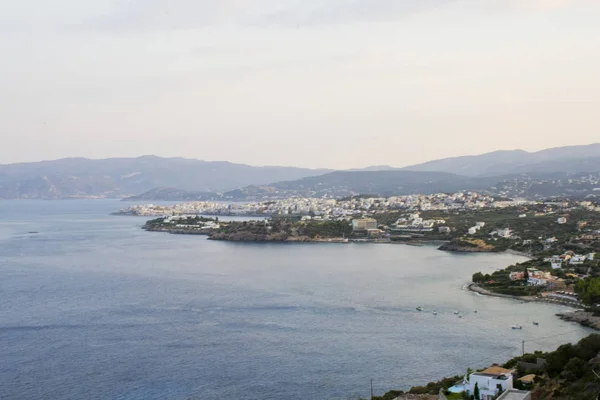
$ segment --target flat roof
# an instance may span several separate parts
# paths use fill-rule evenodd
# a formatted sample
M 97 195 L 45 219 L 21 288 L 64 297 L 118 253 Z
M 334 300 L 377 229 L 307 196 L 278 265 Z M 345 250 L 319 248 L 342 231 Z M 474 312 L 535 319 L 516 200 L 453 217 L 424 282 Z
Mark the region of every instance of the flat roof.
M 523 391 L 511 389 L 505 392 L 499 397 L 498 396 L 497 400 L 523 400 L 529 396 L 530 396 L 530 392 L 528 391 Z

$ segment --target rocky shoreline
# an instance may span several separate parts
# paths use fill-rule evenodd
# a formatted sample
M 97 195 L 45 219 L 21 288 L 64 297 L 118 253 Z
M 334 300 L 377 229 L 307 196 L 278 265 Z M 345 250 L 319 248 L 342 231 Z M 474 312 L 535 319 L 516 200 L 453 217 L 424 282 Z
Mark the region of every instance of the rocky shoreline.
M 582 310 L 577 310 L 570 312 L 564 313 L 560 313 L 556 314 L 559 318 L 565 321 L 574 322 L 578 323 L 583 326 L 591 328 L 596 330 L 600 330 L 600 316 L 596 316 L 591 312 L 586 311 Z
M 452 252 L 465 253 L 495 253 L 500 251 L 493 249 L 489 249 L 473 246 L 467 246 L 449 242 L 439 247 L 439 250 Z
M 496 293 L 490 291 L 482 288 L 475 283 L 471 283 L 467 285 L 467 289 L 473 292 L 488 296 L 505 298 L 522 301 L 528 302 L 541 301 L 543 300 L 533 297 L 529 296 L 515 296 Z

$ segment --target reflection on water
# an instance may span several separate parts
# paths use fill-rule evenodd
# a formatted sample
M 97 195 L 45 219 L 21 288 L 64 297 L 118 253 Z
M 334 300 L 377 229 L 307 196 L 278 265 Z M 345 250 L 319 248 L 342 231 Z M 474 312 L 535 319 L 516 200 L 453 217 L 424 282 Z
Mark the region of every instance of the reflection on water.
M 23 399 L 114 399 L 261 398 L 346 399 L 369 395 L 369 380 L 373 377 L 377 394 L 393 388 L 401 389 L 511 358 L 520 352 L 521 341 L 526 340 L 526 350 L 549 350 L 566 341 L 575 341 L 589 333 L 582 327 L 558 320 L 554 315 L 563 307 L 477 296 L 462 287 L 475 271 L 489 272 L 522 259 L 512 255 L 455 255 L 427 247 L 356 244 L 251 244 L 212 242 L 201 237 L 148 233 L 141 230 L 144 218 L 108 216 L 122 205 L 116 201 L 2 202 L 0 210 L 0 373 L 4 396 Z M 523 325 L 523 330 L 511 330 L 513 324 Z

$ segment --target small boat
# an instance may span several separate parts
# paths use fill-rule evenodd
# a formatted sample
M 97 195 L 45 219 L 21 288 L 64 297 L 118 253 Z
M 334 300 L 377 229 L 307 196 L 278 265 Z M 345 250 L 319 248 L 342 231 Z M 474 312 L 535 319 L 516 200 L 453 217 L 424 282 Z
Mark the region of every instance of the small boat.
M 522 328 L 522 326 L 520 325 L 512 325 L 511 328 L 517 330 L 523 329 Z
M 438 312 L 437 311 L 433 311 L 433 315 L 438 315 Z
M 459 315 L 458 318 L 462 318 L 462 315 Z
M 454 314 L 459 314 L 459 311 L 456 310 L 455 312 L 454 310 Z
M 475 310 L 474 309 L 474 313 L 477 313 L 479 311 Z
M 417 307 L 416 310 L 419 311 L 423 311 L 423 308 L 421 307 Z
M 534 320 L 533 325 L 538 326 L 539 326 L 539 322 L 535 322 Z

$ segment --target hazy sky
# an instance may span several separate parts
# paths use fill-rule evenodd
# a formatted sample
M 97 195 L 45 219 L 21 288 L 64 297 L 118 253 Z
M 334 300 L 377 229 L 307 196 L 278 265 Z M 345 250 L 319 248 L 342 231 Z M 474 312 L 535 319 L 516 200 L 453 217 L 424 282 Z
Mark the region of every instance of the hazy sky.
M 260 164 L 342 168 L 379 164 L 401 166 L 436 158 L 515 148 L 533 150 L 564 145 L 600 142 L 600 0 L 84 0 L 0 0 L 0 163 L 78 156 L 97 158 L 151 154 Z

